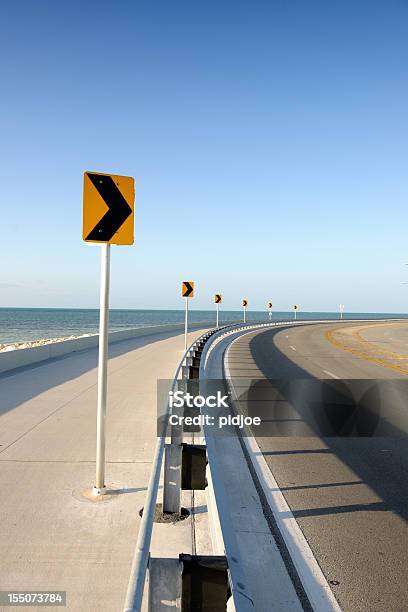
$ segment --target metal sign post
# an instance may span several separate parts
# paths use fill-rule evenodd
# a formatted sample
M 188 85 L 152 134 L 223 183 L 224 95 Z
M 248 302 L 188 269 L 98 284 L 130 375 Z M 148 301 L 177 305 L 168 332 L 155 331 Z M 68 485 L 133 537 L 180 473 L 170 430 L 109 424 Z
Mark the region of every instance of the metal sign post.
M 339 306 L 340 312 L 340 318 L 342 321 L 343 317 L 344 306 L 345 308 L 344 304 L 340 304 Z
M 107 400 L 108 337 L 110 268 L 110 245 L 131 245 L 134 241 L 134 213 L 135 183 L 133 177 L 114 175 L 92 172 L 85 172 L 84 177 L 83 206 L 83 241 L 101 244 L 100 312 L 97 403 L 96 465 L 96 479 L 92 490 L 95 495 L 102 495 L 106 492 L 105 479 L 105 462 L 106 434 L 105 427 Z
M 242 302 L 243 308 L 243 322 L 246 323 L 246 310 L 248 303 L 249 302 L 245 299 L 244 298 Z
M 187 348 L 188 323 L 188 300 L 194 296 L 194 281 L 182 281 L 182 287 L 181 294 L 185 299 L 185 324 L 184 345 L 184 349 L 186 352 Z
M 110 244 L 103 244 L 101 247 L 101 268 L 100 291 L 100 307 L 99 340 L 98 375 L 97 410 L 97 428 L 96 451 L 96 482 L 93 488 L 94 494 L 100 495 L 106 492 L 105 481 L 105 457 L 106 439 L 105 430 L 107 386 L 108 344 L 109 297 L 110 273 Z
M 186 297 L 185 300 L 185 330 L 184 339 L 185 337 L 184 345 L 184 349 L 186 352 L 187 348 L 187 344 L 188 328 L 188 297 Z
M 296 303 L 293 307 L 294 313 L 294 319 L 296 322 L 297 318 L 297 314 L 298 306 Z
M 215 294 L 214 299 L 216 306 L 216 326 L 218 329 L 219 325 L 219 305 L 222 301 L 222 295 L 220 294 Z

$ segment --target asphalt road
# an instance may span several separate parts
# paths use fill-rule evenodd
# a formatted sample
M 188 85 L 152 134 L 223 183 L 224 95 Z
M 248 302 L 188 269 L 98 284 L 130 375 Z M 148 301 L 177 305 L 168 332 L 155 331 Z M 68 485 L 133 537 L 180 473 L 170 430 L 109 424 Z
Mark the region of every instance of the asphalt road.
M 228 363 L 234 386 L 241 391 L 241 408 L 243 412 L 259 414 L 267 421 L 257 442 L 336 597 L 344 611 L 397 612 L 408 610 L 408 591 L 406 587 L 408 575 L 408 347 L 408 322 L 355 323 L 339 322 L 254 332 L 241 337 L 228 350 Z

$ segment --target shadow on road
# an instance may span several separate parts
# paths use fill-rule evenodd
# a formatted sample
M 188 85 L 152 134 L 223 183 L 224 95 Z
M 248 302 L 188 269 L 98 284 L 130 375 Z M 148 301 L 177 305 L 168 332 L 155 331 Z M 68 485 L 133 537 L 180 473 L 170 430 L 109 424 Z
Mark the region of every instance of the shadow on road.
M 246 398 L 248 414 L 259 412 L 266 418 L 266 428 L 261 435 L 255 433 L 262 453 L 271 461 L 277 461 L 275 475 L 285 494 L 309 488 L 319 490 L 321 501 L 322 489 L 332 491 L 338 484 L 344 490 L 350 488 L 357 491 L 357 484 L 367 485 L 379 501 L 367 503 L 355 503 L 350 494 L 350 504 L 336 506 L 331 496 L 327 507 L 299 509 L 301 516 L 367 511 L 390 511 L 408 521 L 408 379 L 351 381 L 331 380 L 318 381 L 309 373 L 294 363 L 271 342 L 271 335 L 280 332 L 268 330 L 255 336 L 249 343 L 252 359 L 268 381 L 254 381 Z M 306 464 L 306 473 L 302 473 L 300 482 L 296 482 L 291 470 L 295 456 L 311 457 Z M 353 473 L 343 482 L 335 483 L 332 458 L 336 458 Z M 265 388 L 267 384 L 278 400 L 266 415 Z M 293 479 L 289 486 L 285 481 L 292 473 Z M 258 406 L 264 402 L 264 409 Z M 394 416 L 390 420 L 390 410 Z

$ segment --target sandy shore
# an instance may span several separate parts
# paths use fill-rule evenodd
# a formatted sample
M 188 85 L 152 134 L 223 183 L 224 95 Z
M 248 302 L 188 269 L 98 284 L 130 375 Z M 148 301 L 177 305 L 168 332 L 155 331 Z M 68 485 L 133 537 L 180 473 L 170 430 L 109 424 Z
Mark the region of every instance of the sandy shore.
M 21 349 L 37 347 L 69 340 L 71 340 L 98 335 L 87 333 L 89 334 L 75 335 L 46 339 L 8 343 L 0 344 L 0 353 L 5 352 Z

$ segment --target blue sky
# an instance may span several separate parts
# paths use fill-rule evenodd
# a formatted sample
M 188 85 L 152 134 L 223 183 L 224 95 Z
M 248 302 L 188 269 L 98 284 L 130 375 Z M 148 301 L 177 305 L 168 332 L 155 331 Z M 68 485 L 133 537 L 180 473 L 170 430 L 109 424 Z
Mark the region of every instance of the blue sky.
M 1 158 L 2 262 L 0 277 L 0 306 L 97 307 L 99 288 L 99 248 L 81 243 L 83 171 L 90 170 L 136 176 L 135 246 L 112 248 L 112 308 L 182 308 L 180 281 L 195 280 L 198 293 L 190 307 L 211 309 L 213 292 L 223 292 L 225 309 L 239 308 L 241 297 L 249 297 L 251 308 L 262 309 L 270 298 L 279 311 L 298 301 L 303 310 L 335 310 L 341 301 L 349 311 L 406 311 L 408 303 L 408 269 L 402 264 L 408 260 L 408 158 L 408 4 L 401 0 L 368 1 L 172 2 L 3 0 L 0 27 L 0 54 L 2 93 L 0 101 Z

